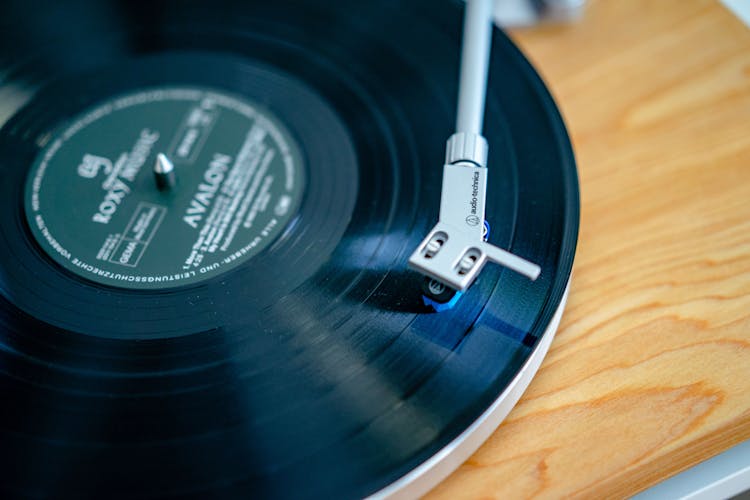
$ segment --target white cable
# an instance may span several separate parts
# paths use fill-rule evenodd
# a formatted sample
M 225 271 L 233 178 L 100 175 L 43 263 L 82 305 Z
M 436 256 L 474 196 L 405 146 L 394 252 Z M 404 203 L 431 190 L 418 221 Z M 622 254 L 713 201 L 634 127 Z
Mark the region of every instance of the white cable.
M 465 17 L 464 21 L 462 55 L 461 62 L 456 129 L 456 133 L 467 133 L 481 135 L 483 123 L 488 69 L 492 31 L 492 0 L 467 0 Z

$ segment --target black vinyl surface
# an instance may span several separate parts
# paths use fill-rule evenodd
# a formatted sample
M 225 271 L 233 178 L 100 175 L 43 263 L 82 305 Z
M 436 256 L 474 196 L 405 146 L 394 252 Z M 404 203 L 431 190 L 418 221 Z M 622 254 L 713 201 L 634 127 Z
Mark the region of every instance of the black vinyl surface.
M 556 107 L 533 68 L 498 29 L 494 34 L 485 128 L 490 147 L 487 220 L 493 226 L 490 241 L 542 266 L 537 282 L 490 265 L 454 309 L 436 315 L 421 305 L 420 276 L 406 269 L 407 258 L 437 220 L 445 142 L 454 124 L 462 13 L 461 5 L 445 2 L 247 2 L 60 2 L 42 7 L 14 0 L 0 6 L 0 389 L 0 489 L 5 496 L 136 497 L 201 496 L 304 498 L 367 496 L 397 480 L 457 437 L 500 395 L 528 357 L 561 301 L 571 270 L 578 229 L 578 184 L 571 146 Z M 307 182 L 299 212 L 277 241 L 243 266 L 202 284 L 159 291 L 135 291 L 95 284 L 58 267 L 32 238 L 23 213 L 23 184 L 47 133 L 109 96 L 151 85 L 204 85 L 259 101 L 283 121 L 303 149 Z

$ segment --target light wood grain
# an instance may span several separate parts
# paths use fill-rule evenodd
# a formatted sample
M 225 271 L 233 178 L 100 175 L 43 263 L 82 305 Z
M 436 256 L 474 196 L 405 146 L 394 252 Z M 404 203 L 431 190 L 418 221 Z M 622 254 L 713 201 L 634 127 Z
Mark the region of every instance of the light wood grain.
M 567 121 L 578 159 L 582 196 L 582 221 L 571 292 L 563 322 L 544 364 L 521 401 L 501 427 L 473 457 L 431 493 L 430 498 L 560 496 L 600 498 L 626 497 L 750 438 L 750 31 L 717 2 L 690 0 L 591 0 L 583 21 L 570 27 L 548 27 L 510 33 L 547 81 Z

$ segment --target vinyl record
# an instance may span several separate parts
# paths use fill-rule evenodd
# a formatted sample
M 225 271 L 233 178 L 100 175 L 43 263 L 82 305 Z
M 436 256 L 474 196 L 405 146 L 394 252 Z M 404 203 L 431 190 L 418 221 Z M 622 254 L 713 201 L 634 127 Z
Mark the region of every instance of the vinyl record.
M 6 496 L 135 497 L 206 496 L 304 498 L 353 497 L 401 492 L 419 480 L 422 490 L 455 467 L 442 459 L 466 442 L 456 460 L 475 448 L 517 396 L 516 382 L 536 352 L 544 354 L 559 316 L 570 275 L 578 228 L 578 186 L 571 146 L 557 109 L 537 74 L 500 30 L 494 32 L 484 133 L 490 145 L 487 219 L 491 226 L 491 242 L 543 267 L 537 282 L 490 265 L 453 309 L 435 314 L 421 303 L 421 276 L 406 269 L 408 257 L 437 220 L 445 140 L 454 124 L 462 13 L 461 3 L 266 1 L 60 3 L 39 8 L 13 0 L 0 7 L 0 395 L 0 488 Z M 174 184 L 158 190 L 151 167 L 162 152 L 174 168 Z

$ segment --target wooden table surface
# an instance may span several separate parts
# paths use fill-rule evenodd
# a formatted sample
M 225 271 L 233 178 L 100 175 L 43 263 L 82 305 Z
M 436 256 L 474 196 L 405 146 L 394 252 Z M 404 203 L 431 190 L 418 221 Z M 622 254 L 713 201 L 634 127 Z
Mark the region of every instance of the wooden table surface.
M 510 33 L 546 80 L 567 122 L 577 156 L 581 186 L 581 228 L 570 296 L 561 326 L 543 365 L 522 399 L 501 427 L 464 465 L 429 494 L 430 498 L 560 496 L 607 498 L 629 496 L 750 438 L 750 30 L 715 0 L 590 0 L 583 20 L 575 25 L 517 30 Z

